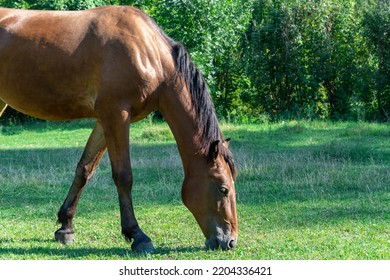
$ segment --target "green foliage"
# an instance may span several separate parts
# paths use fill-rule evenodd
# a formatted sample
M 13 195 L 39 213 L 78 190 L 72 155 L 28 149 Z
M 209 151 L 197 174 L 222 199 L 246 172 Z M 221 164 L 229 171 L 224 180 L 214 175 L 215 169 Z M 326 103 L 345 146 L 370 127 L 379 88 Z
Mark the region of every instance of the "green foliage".
M 80 10 L 104 5 L 111 4 L 111 1 L 107 0 L 19 0 L 15 1 L 6 0 L 0 1 L 0 5 L 5 7 L 16 8 L 33 9 L 56 10 Z
M 351 117 L 353 101 L 359 98 L 367 80 L 362 81 L 362 73 L 365 69 L 360 66 L 367 60 L 364 41 L 359 31 L 362 15 L 356 1 L 309 0 L 301 1 L 260 0 L 255 1 L 251 27 L 248 31 L 249 45 L 247 64 L 248 73 L 257 89 L 258 99 L 268 113 L 273 116 L 312 117 L 323 118 L 329 116 L 334 119 L 347 118 Z
M 376 103 L 378 118 L 384 120 L 390 120 L 390 2 L 379 0 L 375 8 L 371 9 L 365 16 L 363 23 L 364 27 L 364 33 L 367 38 L 371 52 L 374 58 L 376 76 L 373 80 L 376 82 L 376 96 L 371 95 L 369 99 L 365 101 L 368 102 Z

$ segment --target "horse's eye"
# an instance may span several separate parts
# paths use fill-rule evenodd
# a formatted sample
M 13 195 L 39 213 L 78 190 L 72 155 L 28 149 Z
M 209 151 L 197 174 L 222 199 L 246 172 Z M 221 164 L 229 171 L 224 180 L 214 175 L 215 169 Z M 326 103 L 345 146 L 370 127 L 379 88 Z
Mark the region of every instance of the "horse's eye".
M 227 195 L 228 193 L 228 189 L 224 187 L 219 187 L 219 190 L 222 194 Z

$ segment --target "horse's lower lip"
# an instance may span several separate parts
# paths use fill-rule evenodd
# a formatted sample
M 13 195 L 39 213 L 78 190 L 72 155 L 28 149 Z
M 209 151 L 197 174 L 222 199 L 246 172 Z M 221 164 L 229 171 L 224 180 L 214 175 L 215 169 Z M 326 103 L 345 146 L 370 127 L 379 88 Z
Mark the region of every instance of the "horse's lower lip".
M 206 248 L 209 249 L 214 250 L 219 248 L 219 247 L 223 250 L 230 250 L 234 248 L 236 246 L 237 242 L 235 239 L 231 239 L 229 242 L 223 241 L 221 241 L 216 238 L 210 238 L 212 239 L 207 239 L 205 243 Z
M 215 238 L 211 238 L 213 239 L 207 239 L 205 243 L 206 249 L 209 249 L 214 250 L 218 248 L 219 246 L 218 240 Z

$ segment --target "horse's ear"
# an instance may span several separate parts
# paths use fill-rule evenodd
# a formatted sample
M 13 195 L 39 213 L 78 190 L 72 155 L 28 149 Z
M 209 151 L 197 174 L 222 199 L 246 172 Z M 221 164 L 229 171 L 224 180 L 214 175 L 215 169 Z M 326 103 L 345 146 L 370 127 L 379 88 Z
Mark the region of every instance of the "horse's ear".
M 208 155 L 208 159 L 211 161 L 215 161 L 218 155 L 219 151 L 219 144 L 220 140 L 217 140 L 211 143 Z

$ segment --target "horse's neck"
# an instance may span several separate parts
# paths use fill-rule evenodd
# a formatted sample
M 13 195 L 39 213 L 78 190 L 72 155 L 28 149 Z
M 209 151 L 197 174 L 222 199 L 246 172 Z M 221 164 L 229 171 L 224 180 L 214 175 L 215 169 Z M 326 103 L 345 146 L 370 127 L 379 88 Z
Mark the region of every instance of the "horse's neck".
M 198 164 L 204 162 L 204 156 L 200 152 L 201 148 L 199 140 L 199 130 L 196 123 L 195 117 L 195 113 L 192 107 L 191 97 L 188 91 L 184 88 L 181 93 L 177 94 L 173 92 L 162 94 L 160 98 L 159 97 L 160 110 L 167 122 L 175 138 L 183 164 L 185 176 Z

